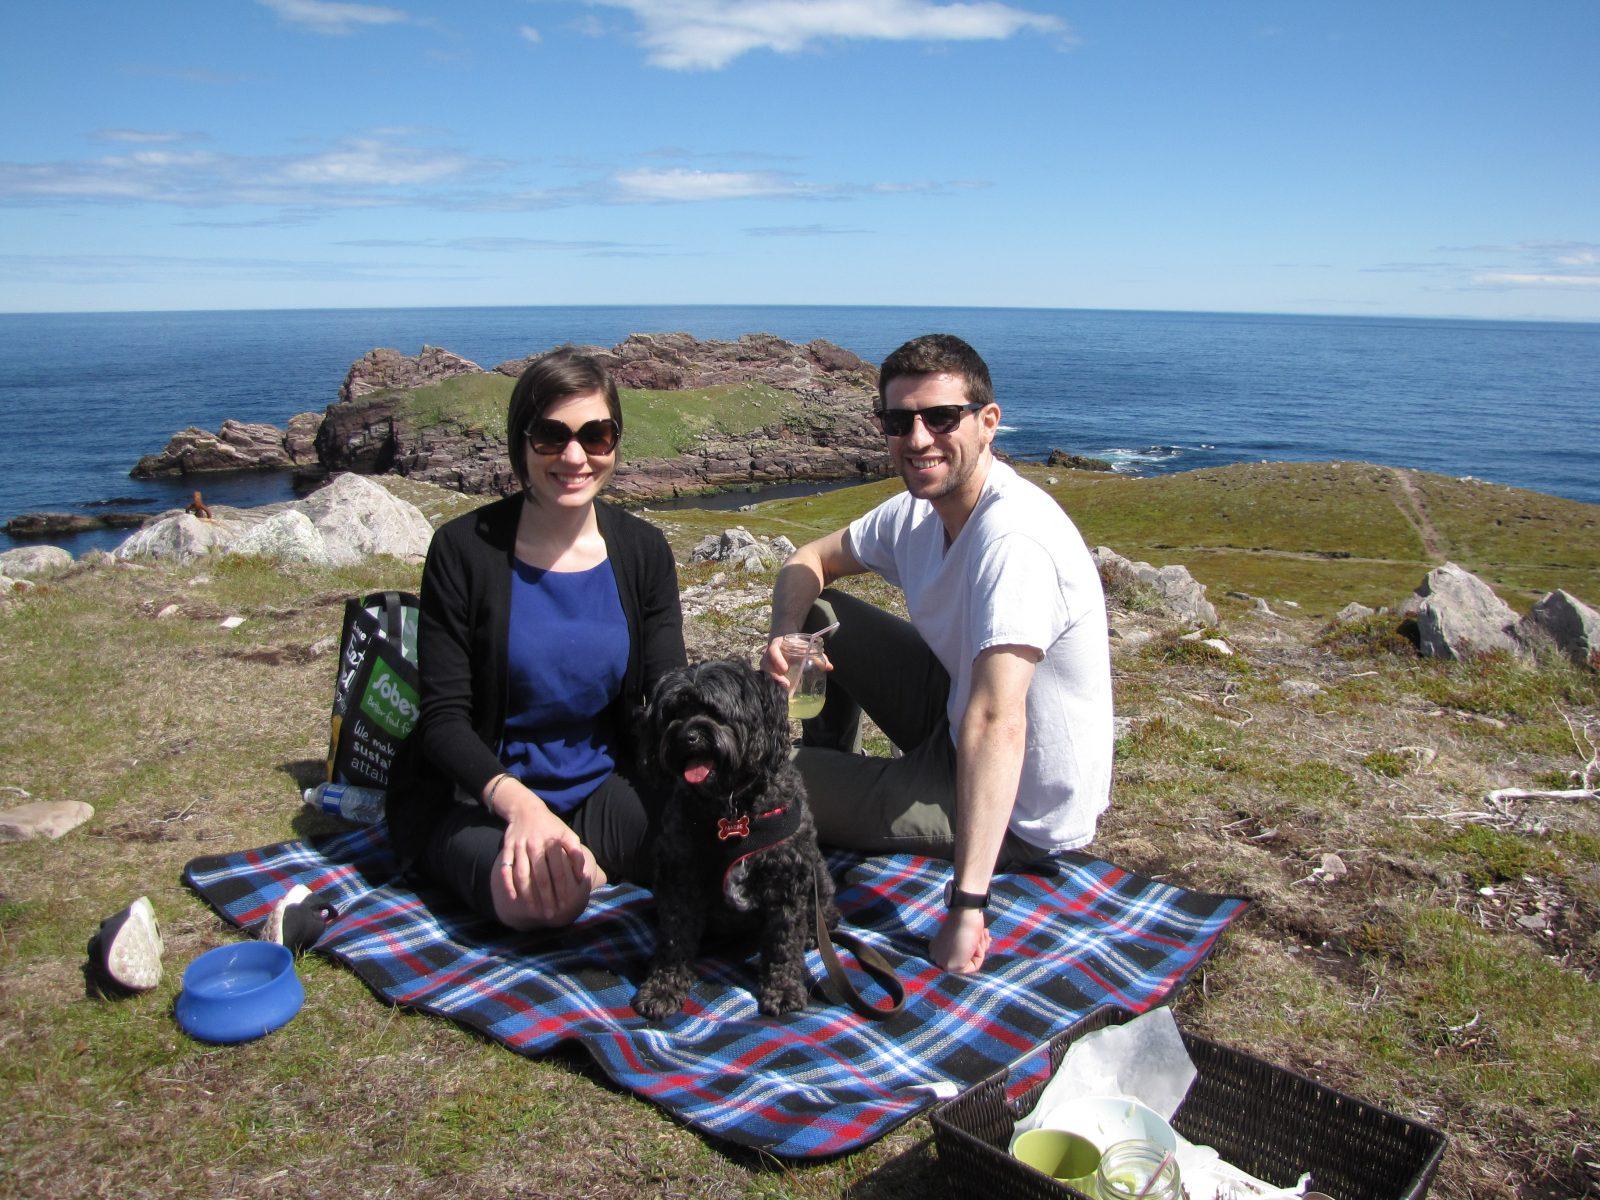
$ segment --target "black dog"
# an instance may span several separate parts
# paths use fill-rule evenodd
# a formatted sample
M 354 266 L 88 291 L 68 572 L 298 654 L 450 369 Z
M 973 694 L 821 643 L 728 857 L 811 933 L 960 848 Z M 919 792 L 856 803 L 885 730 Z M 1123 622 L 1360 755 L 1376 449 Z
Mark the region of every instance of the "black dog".
M 833 885 L 822 861 L 801 778 L 791 763 L 786 691 L 780 684 L 750 667 L 732 662 L 710 662 L 676 671 L 658 682 L 645 713 L 644 752 L 655 772 L 673 781 L 655 849 L 658 945 L 647 976 L 633 1000 L 634 1010 L 652 1021 L 679 1011 L 693 982 L 692 964 L 704 937 L 758 933 L 761 955 L 759 1010 L 773 1016 L 804 1008 L 810 988 L 803 953 L 814 937 L 814 910 L 819 895 L 828 927 L 838 922 Z

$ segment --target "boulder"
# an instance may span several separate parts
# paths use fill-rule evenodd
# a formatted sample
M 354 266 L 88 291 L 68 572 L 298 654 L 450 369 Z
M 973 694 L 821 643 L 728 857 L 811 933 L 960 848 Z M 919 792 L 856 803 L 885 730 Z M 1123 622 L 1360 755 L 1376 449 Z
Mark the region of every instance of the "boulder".
M 1405 625 L 1414 623 L 1418 648 L 1424 656 L 1457 660 L 1477 654 L 1499 651 L 1516 652 L 1521 648 L 1513 632 L 1517 621 L 1516 613 L 1495 594 L 1488 584 L 1456 564 L 1448 562 L 1429 573 L 1400 611 Z
M 1098 546 L 1090 553 L 1101 572 L 1122 572 L 1154 591 L 1165 609 L 1183 623 L 1198 626 L 1216 625 L 1217 620 L 1215 609 L 1205 598 L 1205 586 L 1194 579 L 1185 567 L 1175 564 L 1155 569 L 1149 562 L 1128 560 L 1105 546 Z
M 215 551 L 229 549 L 244 528 L 238 523 L 218 520 L 204 520 L 182 512 L 163 517 L 124 540 L 114 551 L 119 560 L 148 557 L 187 563 Z
M 286 451 L 284 431 L 266 423 L 247 423 L 227 419 L 216 434 L 194 427 L 186 428 L 175 435 L 161 452 L 141 458 L 129 474 L 135 478 L 244 470 L 282 470 L 294 465 Z
M 1549 638 L 1561 653 L 1577 664 L 1600 670 L 1600 613 L 1559 588 L 1543 597 L 1517 625 L 1516 634 L 1526 643 L 1541 636 Z
M 14 579 L 29 579 L 49 576 L 71 568 L 74 561 L 72 555 L 67 550 L 54 546 L 44 545 L 17 548 L 0 554 L 0 573 Z
M 244 531 L 229 548 L 232 553 L 273 558 L 286 562 L 298 562 L 328 566 L 332 561 L 328 545 L 319 529 L 304 512 L 291 508 L 276 514 Z
M 0 842 L 11 842 L 39 838 L 53 840 L 58 839 L 94 816 L 94 807 L 82 801 L 34 801 L 0 812 Z
M 331 565 L 348 565 L 370 555 L 390 555 L 404 559 L 420 560 L 426 555 L 434 529 L 417 507 L 395 496 L 382 486 L 358 474 L 347 473 L 336 476 L 331 482 L 294 506 L 308 516 L 324 541 Z
M 1367 618 L 1375 615 L 1375 610 L 1357 602 L 1350 602 L 1335 615 L 1335 620 L 1339 623 L 1349 623 Z

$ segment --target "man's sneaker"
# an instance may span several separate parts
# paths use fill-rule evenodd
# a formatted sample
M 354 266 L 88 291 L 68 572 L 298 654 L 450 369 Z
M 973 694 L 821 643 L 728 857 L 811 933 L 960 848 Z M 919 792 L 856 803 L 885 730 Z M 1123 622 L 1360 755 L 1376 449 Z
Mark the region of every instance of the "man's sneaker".
M 333 905 L 319 899 L 304 885 L 296 884 L 278 901 L 264 924 L 260 935 L 263 940 L 281 944 L 297 954 L 314 946 L 329 923 L 337 917 L 337 911 Z
M 141 896 L 126 908 L 103 921 L 88 946 L 89 968 L 92 983 L 98 984 L 102 994 L 124 994 L 152 990 L 161 980 L 164 945 L 152 906 L 147 897 Z

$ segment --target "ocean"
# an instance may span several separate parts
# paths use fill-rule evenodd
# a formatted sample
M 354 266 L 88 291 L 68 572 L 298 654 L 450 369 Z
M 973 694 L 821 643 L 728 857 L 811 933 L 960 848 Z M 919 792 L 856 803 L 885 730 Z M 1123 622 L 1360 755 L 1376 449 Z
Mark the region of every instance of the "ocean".
M 225 418 L 274 423 L 333 403 L 349 364 L 376 345 L 414 354 L 426 343 L 447 348 L 486 367 L 565 342 L 611 345 L 635 332 L 681 331 L 719 340 L 762 331 L 800 342 L 823 337 L 876 362 L 907 338 L 930 331 L 952 331 L 972 343 L 989 362 L 1003 411 L 1001 447 L 1018 457 L 1041 456 L 1055 448 L 1107 458 L 1125 472 L 1152 474 L 1246 461 L 1357 459 L 1510 484 L 1600 504 L 1600 324 L 1039 309 L 675 306 L 323 310 L 0 315 L 0 336 L 11 349 L 0 371 L 0 406 L 9 427 L 0 442 L 0 520 L 29 511 L 106 511 L 96 501 L 149 511 L 183 504 L 195 482 L 130 480 L 127 470 L 185 425 L 215 430 Z M 208 502 L 253 505 L 291 497 L 289 476 L 198 477 Z M 121 541 L 123 531 L 98 531 L 56 541 L 77 553 Z M 0 534 L 0 550 L 22 544 Z

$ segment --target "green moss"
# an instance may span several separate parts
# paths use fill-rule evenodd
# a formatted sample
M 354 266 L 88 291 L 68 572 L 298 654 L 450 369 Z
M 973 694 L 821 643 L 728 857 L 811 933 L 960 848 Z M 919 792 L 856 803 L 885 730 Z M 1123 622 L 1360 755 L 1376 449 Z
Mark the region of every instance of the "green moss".
M 1600 703 L 1600 678 L 1562 662 L 1533 666 L 1502 653 L 1454 663 L 1429 663 L 1419 676 L 1418 691 L 1438 705 L 1500 718 L 1548 724 L 1570 743 L 1570 734 L 1565 724 L 1555 717 L 1558 707 L 1586 707 Z
M 1561 868 L 1559 859 L 1548 847 L 1518 835 L 1501 832 L 1486 826 L 1472 825 L 1456 831 L 1440 840 L 1440 844 L 1463 861 L 1463 870 L 1475 887 L 1519 879 L 1528 874 L 1545 873 Z
M 1388 749 L 1380 749 L 1367 754 L 1362 761 L 1364 766 L 1375 774 L 1387 777 L 1399 777 L 1409 773 L 1413 769 L 1414 760 Z
M 1370 616 L 1336 624 L 1319 636 L 1316 644 L 1346 659 L 1370 658 L 1381 655 L 1405 658 L 1416 658 L 1416 646 L 1399 632 L 1397 620 L 1393 615 L 1375 614 Z
M 797 419 L 802 409 L 796 396 L 764 384 L 732 384 L 676 391 L 624 390 L 621 396 L 625 421 L 624 452 L 629 459 L 670 458 L 690 448 L 698 438 L 714 435 L 738 436 Z
M 395 414 L 414 428 L 425 429 L 443 426 L 464 433 L 504 434 L 507 406 L 515 381 L 494 371 L 455 376 L 437 383 L 400 394 Z

